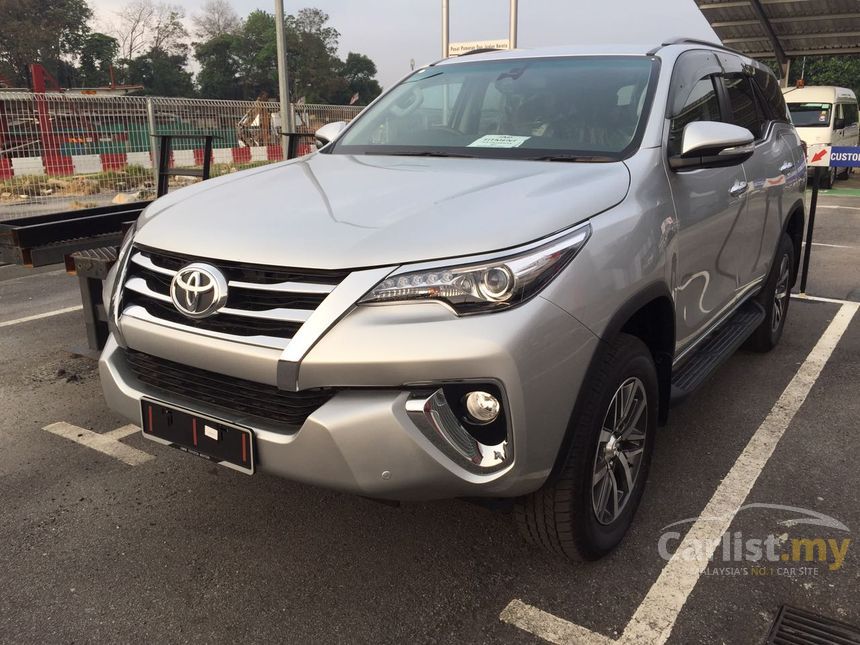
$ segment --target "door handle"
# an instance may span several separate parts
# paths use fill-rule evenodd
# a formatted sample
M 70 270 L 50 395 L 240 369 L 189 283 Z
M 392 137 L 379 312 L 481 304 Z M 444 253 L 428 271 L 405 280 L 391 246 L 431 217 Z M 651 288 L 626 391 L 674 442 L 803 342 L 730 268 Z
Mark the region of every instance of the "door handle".
M 745 181 L 736 181 L 733 186 L 729 190 L 729 192 L 732 196 L 737 197 L 742 196 L 747 190 L 749 184 Z
M 793 163 L 789 162 L 784 162 L 779 168 L 780 172 L 784 173 L 792 169 L 793 167 Z

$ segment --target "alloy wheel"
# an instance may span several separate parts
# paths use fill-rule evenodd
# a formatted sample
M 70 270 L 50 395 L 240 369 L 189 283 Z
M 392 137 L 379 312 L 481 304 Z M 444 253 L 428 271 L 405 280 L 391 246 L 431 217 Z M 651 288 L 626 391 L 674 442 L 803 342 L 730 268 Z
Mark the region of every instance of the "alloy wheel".
M 777 282 L 774 293 L 774 299 L 772 315 L 772 331 L 776 332 L 779 328 L 785 316 L 789 294 L 789 281 L 790 277 L 789 256 L 786 254 L 781 258 Z
M 598 522 L 604 525 L 610 524 L 617 519 L 625 507 L 635 488 L 644 454 L 648 416 L 648 402 L 644 385 L 639 378 L 632 377 L 625 380 L 613 395 L 602 424 L 593 466 L 592 491 L 592 507 Z

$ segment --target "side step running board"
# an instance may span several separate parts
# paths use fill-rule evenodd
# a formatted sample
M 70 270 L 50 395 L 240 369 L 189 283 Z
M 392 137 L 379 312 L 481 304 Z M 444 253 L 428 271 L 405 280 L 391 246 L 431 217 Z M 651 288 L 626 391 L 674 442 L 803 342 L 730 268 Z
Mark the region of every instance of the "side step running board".
M 728 321 L 710 335 L 687 361 L 672 374 L 671 403 L 672 407 L 680 403 L 707 380 L 707 378 L 745 342 L 765 318 L 765 311 L 758 302 L 748 301 L 742 305 Z

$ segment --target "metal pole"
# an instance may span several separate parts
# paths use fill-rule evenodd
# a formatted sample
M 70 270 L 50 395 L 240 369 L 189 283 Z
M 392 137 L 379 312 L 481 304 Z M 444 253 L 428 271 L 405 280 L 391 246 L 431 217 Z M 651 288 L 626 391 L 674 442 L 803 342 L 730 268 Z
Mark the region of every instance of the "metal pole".
M 813 187 L 810 205 L 809 217 L 807 227 L 800 286 L 800 290 L 801 294 L 805 294 L 808 275 L 813 235 L 818 194 L 819 190 L 822 167 L 815 167 L 813 177 Z
M 518 0 L 510 0 L 510 16 L 509 39 L 509 45 L 510 49 L 515 49 L 517 46 L 518 13 Z
M 449 52 L 449 33 L 450 29 L 449 10 L 449 0 L 442 0 L 442 57 L 447 59 Z
M 285 31 L 285 17 L 283 0 L 275 0 L 276 34 L 278 76 L 281 129 L 282 133 L 294 133 L 294 126 L 292 120 L 292 112 L 290 108 L 290 99 L 289 95 L 286 36 Z
M 149 135 L 149 141 L 150 153 L 153 176 L 154 186 L 159 186 L 159 158 L 158 141 L 156 130 L 156 126 L 154 106 L 152 98 L 148 97 L 146 101 L 146 107 Z
M 782 77 L 780 80 L 780 86 L 784 88 L 788 87 L 788 82 L 790 70 L 791 63 L 791 59 L 787 59 L 785 63 L 780 66 L 781 68 Z

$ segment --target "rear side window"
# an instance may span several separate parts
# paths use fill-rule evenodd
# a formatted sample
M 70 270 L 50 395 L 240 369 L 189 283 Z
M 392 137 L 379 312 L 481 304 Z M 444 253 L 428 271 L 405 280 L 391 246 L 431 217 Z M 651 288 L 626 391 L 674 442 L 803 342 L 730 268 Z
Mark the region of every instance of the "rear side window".
M 696 82 L 684 105 L 679 113 L 671 119 L 668 144 L 668 150 L 670 154 L 680 154 L 684 127 L 691 122 L 702 121 L 721 121 L 720 109 L 718 96 L 714 84 L 713 77 L 707 76 Z
M 779 84 L 775 76 L 761 69 L 756 69 L 754 73 L 754 80 L 759 89 L 768 109 L 770 112 L 769 119 L 784 122 L 789 122 L 789 117 L 785 101 Z
M 854 126 L 858 124 L 858 108 L 856 103 L 852 103 L 850 104 L 844 104 L 844 109 L 845 123 L 846 127 Z
M 760 139 L 763 135 L 767 119 L 758 102 L 749 77 L 742 75 L 731 75 L 724 78 L 732 113 L 730 122 L 750 130 L 756 139 Z

